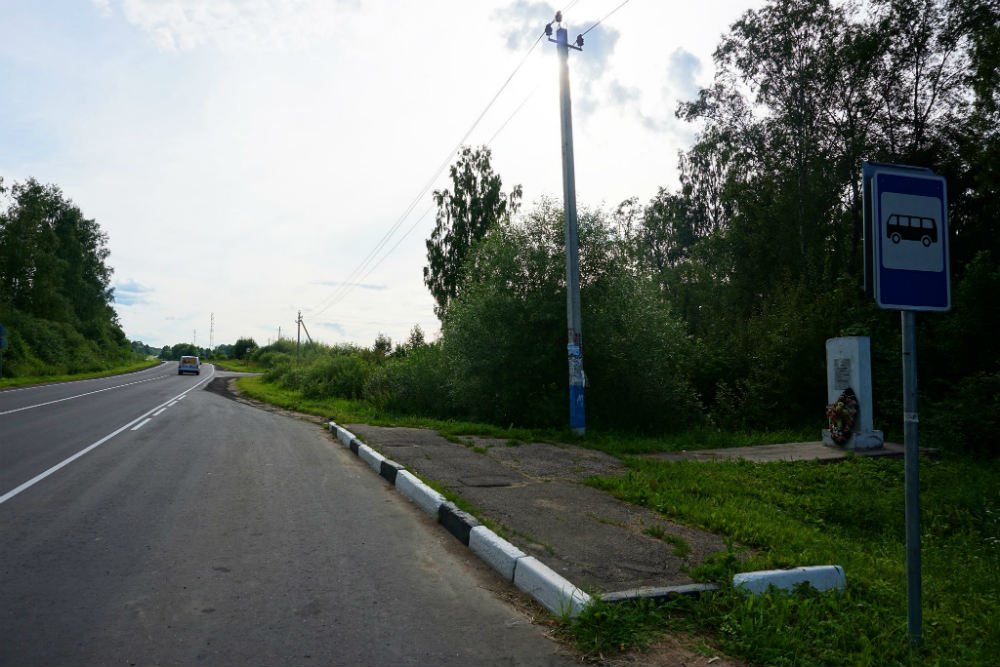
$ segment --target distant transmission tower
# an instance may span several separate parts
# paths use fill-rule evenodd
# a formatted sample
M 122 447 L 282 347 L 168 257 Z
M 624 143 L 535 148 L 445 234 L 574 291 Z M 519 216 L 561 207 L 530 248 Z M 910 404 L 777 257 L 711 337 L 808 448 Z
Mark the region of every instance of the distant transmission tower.
M 210 319 L 210 334 L 209 349 L 214 351 L 214 312 L 212 312 Z

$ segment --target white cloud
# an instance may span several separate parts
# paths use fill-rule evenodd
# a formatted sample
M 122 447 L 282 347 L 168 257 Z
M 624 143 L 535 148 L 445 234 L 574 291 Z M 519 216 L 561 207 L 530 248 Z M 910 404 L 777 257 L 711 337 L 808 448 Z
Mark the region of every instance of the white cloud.
M 426 239 L 434 225 L 430 195 L 419 198 L 411 215 L 400 217 L 522 58 L 557 9 L 543 0 L 498 1 L 426 0 L 421 2 L 293 0 L 93 0 L 89 3 L 21 3 L 0 25 L 0 109 L 0 173 L 8 184 L 31 177 L 57 185 L 109 234 L 110 264 L 119 276 L 117 309 L 127 334 L 157 345 L 207 338 L 211 313 L 215 313 L 215 341 L 227 343 L 247 334 L 262 342 L 293 329 L 300 309 L 314 336 L 369 345 L 379 330 L 401 341 L 417 323 L 431 336 L 440 328 L 422 278 Z M 669 3 L 630 3 L 585 36 L 584 51 L 570 53 L 578 202 L 584 206 L 652 196 L 660 186 L 676 184 L 676 155 L 689 131 L 672 117 L 678 99 L 711 80 L 710 58 L 720 33 L 746 9 L 743 0 L 706 0 L 690 9 Z M 467 141 L 482 144 L 508 123 L 492 143 L 494 166 L 508 188 L 523 183 L 526 203 L 562 192 L 556 47 L 543 39 Z M 572 39 L 609 8 L 581 1 L 566 16 Z M 399 247 L 372 271 L 353 271 L 397 221 L 401 226 L 384 248 Z M 431 187 L 448 186 L 445 176 Z
M 318 41 L 331 39 L 342 29 L 345 16 L 357 7 L 357 2 L 330 0 L 323 2 L 311 2 L 303 0 L 210 0 L 119 0 L 120 11 L 127 21 L 150 36 L 160 48 L 168 50 L 188 50 L 209 46 L 236 52 L 265 50 L 302 49 Z M 110 11 L 111 0 L 93 0 L 103 11 Z

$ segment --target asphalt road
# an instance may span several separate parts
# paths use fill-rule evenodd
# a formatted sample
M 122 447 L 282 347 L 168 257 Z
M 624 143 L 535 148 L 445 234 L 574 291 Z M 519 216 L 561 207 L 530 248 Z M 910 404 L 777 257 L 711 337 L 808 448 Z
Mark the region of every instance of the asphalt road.
M 540 629 L 498 595 L 507 585 L 317 426 L 253 408 L 203 390 L 215 370 L 206 364 L 200 376 L 177 376 L 174 364 L 136 374 L 0 393 L 0 665 L 160 664 L 471 665 L 546 665 L 573 664 Z

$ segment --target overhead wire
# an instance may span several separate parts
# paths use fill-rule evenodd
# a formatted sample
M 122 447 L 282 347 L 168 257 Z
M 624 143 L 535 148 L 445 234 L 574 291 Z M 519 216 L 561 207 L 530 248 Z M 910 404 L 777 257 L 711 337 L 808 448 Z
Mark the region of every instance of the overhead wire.
M 397 231 L 419 202 L 433 186 L 439 176 L 448 166 L 452 158 L 472 133 L 527 60 L 545 34 L 543 30 L 539 35 L 504 82 L 456 145 L 447 155 L 424 187 L 402 214 L 342 284 L 310 317 L 316 317 L 344 298 L 350 291 L 353 283 L 363 282 L 357 276 L 367 276 L 394 250 L 416 225 L 416 222 L 394 246 L 379 259 L 374 266 L 368 267 Z M 420 219 L 426 217 L 426 212 Z
M 460 149 L 516 75 L 545 35 L 544 29 L 531 45 L 513 70 L 462 137 L 447 155 L 429 180 L 400 216 L 372 249 L 332 294 L 310 315 L 315 318 L 341 301 L 356 285 L 361 284 L 408 237 L 420 222 L 424 220 L 434 207 L 429 208 L 397 239 L 396 243 L 371 264 L 403 224 L 449 164 L 452 158 Z M 537 85 L 501 125 L 485 145 L 489 146 L 526 104 L 537 90 Z M 581 34 L 587 34 L 630 1 L 625 0 L 622 3 Z M 560 11 L 565 12 L 572 8 L 580 0 L 572 0 Z
M 631 0 L 625 0 L 622 2 L 610 12 L 591 26 L 581 34 L 581 37 L 585 35 L 602 23 L 605 20 L 615 13 L 628 3 Z

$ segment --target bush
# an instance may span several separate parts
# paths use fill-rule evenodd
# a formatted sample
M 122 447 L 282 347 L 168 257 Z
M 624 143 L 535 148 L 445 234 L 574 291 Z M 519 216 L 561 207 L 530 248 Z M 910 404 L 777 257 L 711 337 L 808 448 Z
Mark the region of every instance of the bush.
M 443 349 L 453 371 L 457 407 L 473 417 L 503 425 L 556 426 L 566 423 L 569 397 L 566 325 L 565 266 L 561 213 L 545 201 L 521 223 L 494 230 L 473 256 L 471 269 L 459 297 L 452 302 L 443 323 Z M 584 369 L 588 376 L 587 408 L 588 422 L 599 427 L 649 431 L 680 429 L 702 418 L 699 402 L 690 382 L 690 358 L 693 345 L 652 282 L 630 265 L 610 228 L 599 214 L 586 211 L 579 220 Z
M 373 370 L 372 364 L 366 361 L 356 354 L 337 354 L 339 355 L 319 359 L 309 366 L 304 372 L 301 389 L 306 397 L 313 398 L 331 396 L 349 399 L 358 399 L 362 397 L 366 383 Z
M 409 349 L 404 356 L 393 360 L 378 368 L 370 375 L 365 386 L 364 397 L 378 407 L 405 413 L 444 418 L 456 416 L 457 408 L 450 364 L 441 346 L 436 344 Z

